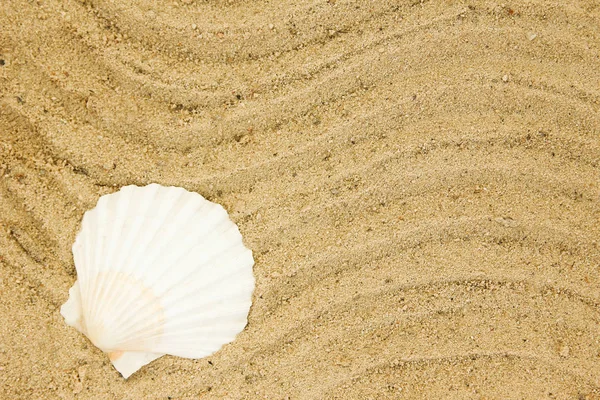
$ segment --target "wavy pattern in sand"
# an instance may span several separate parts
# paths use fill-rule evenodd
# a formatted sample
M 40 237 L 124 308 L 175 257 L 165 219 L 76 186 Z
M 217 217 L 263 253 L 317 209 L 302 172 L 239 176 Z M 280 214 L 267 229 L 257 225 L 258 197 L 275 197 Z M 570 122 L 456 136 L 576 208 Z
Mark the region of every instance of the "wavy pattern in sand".
M 163 398 L 303 398 L 571 398 L 600 398 L 600 58 L 600 2 L 587 0 L 569 2 L 517 1 L 505 6 L 479 2 L 395 1 L 200 1 L 17 0 L 0 3 L 0 292 L 0 393 L 7 398 Z M 124 383 L 98 350 L 63 322 L 58 312 L 75 277 L 70 249 L 83 213 L 103 195 L 123 185 L 154 183 L 183 186 L 227 207 L 255 254 L 257 287 L 248 327 L 235 342 L 208 359 L 193 361 L 164 356 Z

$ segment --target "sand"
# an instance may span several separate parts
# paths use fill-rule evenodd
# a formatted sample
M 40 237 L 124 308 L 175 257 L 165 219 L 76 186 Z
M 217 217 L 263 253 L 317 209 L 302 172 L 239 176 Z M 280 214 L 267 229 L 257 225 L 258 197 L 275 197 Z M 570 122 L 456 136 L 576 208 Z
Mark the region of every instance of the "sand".
M 599 399 L 600 387 L 600 3 L 596 0 L 555 2 L 515 0 L 504 4 L 488 1 L 300 0 L 296 1 L 3 0 L 0 6 L 0 399 L 287 399 L 542 399 Z M 226 207 L 255 256 L 256 288 L 247 328 L 232 342 L 207 359 L 191 360 L 166 355 L 124 381 L 101 351 L 63 320 L 58 311 L 76 277 L 70 249 L 84 213 L 102 196 L 130 184 L 154 183 L 182 186 Z

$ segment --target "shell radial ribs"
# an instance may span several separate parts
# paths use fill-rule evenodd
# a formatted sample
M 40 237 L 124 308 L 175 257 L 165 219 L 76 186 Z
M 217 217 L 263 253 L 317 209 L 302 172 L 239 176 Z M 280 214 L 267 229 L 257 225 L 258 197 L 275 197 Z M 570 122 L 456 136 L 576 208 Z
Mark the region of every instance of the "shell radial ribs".
M 166 354 L 189 358 L 201 358 L 212 354 L 231 341 L 246 325 L 254 284 L 252 269 L 254 263 L 251 251 L 244 246 L 240 232 L 222 207 L 184 189 L 153 184 L 144 187 L 126 186 L 118 192 L 101 197 L 96 207 L 85 213 L 80 231 L 72 248 L 78 279 L 69 291 L 69 299 L 60 310 L 67 323 L 86 335 L 98 348 L 107 353 L 116 369 L 126 378 L 151 361 Z

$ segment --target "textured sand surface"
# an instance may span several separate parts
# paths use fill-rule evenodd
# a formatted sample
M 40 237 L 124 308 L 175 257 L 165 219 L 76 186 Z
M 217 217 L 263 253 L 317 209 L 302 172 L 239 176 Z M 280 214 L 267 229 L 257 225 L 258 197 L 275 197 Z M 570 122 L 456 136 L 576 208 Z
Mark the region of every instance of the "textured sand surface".
M 491 1 L 199 0 L 2 0 L 0 8 L 0 398 L 163 399 L 325 399 L 463 398 L 484 399 L 599 399 L 600 395 L 600 4 L 598 0 L 561 1 L 517 0 L 502 4 Z M 247 327 L 234 342 L 207 359 L 191 360 L 165 356 L 124 381 L 99 350 L 64 322 L 58 311 L 76 277 L 70 249 L 84 212 L 94 206 L 99 197 L 128 184 L 144 185 L 152 182 L 186 187 L 226 207 L 255 255 L 257 285 Z

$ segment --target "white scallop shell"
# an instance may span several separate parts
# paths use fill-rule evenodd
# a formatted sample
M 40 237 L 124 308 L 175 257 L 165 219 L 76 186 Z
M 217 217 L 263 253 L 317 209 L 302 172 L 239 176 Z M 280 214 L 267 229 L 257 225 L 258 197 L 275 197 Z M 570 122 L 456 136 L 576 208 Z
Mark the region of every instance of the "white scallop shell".
M 67 323 L 86 335 L 98 348 L 107 353 L 116 369 L 126 378 L 144 365 L 165 354 L 189 358 L 200 358 L 213 354 L 223 345 L 232 341 L 246 325 L 254 285 L 252 252 L 243 245 L 240 232 L 222 207 L 184 189 L 153 184 L 144 187 L 126 186 L 118 192 L 100 197 L 97 207 L 85 213 L 80 231 L 73 246 L 73 252 L 78 279 L 69 291 L 69 299 L 60 310 Z

